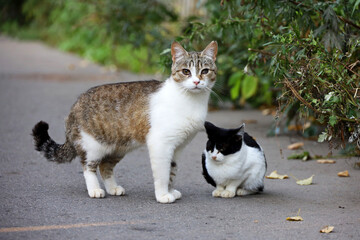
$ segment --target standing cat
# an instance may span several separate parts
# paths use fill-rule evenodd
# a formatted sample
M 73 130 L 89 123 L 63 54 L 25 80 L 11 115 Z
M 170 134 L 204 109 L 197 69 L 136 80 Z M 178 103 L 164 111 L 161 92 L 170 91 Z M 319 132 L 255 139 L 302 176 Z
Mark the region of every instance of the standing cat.
M 59 163 L 70 162 L 77 156 L 81 158 L 88 195 L 93 198 L 101 198 L 105 196 L 104 190 L 100 187 L 96 172 L 98 167 L 108 194 L 113 195 L 124 195 L 125 191 L 121 186 L 116 183 L 113 173 L 113 168 L 128 152 L 144 144 L 148 147 L 153 175 L 156 200 L 161 203 L 172 203 L 177 199 L 181 198 L 181 193 L 173 188 L 173 184 L 176 173 L 176 162 L 181 151 L 185 146 L 203 126 L 207 113 L 208 102 L 211 89 L 215 83 L 217 69 L 215 63 L 217 51 L 217 44 L 214 40 L 201 52 L 188 52 L 178 43 L 174 42 L 171 47 L 172 61 L 171 76 L 164 82 L 154 81 L 147 81 L 109 84 L 93 87 L 81 95 L 72 107 L 69 115 L 66 120 L 66 140 L 64 144 L 58 144 L 48 136 L 48 124 L 42 121 L 35 125 L 33 132 L 36 150 L 42 152 L 47 159 Z
M 207 182 L 217 188 L 211 193 L 215 197 L 219 197 L 230 198 L 236 195 L 242 196 L 259 192 L 263 190 L 264 184 L 263 182 L 266 170 L 266 162 L 264 153 L 262 149 L 254 139 L 244 131 L 244 123 L 240 128 L 234 129 L 227 129 L 219 128 L 209 122 L 205 122 L 205 128 L 209 139 L 206 146 L 206 149 L 202 155 L 202 160 L 203 174 Z

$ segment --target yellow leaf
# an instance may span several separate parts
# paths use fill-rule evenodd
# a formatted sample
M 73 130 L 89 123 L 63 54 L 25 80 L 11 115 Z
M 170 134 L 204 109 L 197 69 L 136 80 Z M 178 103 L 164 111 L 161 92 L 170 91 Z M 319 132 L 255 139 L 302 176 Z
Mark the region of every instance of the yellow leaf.
M 318 162 L 316 163 L 325 164 L 332 164 L 337 162 L 335 160 L 327 159 L 320 159 L 316 161 Z
M 299 216 L 301 209 L 299 209 L 297 215 L 298 216 L 290 217 L 286 218 L 287 221 L 303 221 L 303 218 L 300 216 Z
M 338 174 L 336 174 L 340 177 L 349 177 L 350 176 L 348 172 L 348 170 L 342 172 L 338 172 Z
M 289 217 L 285 219 L 288 221 L 303 221 L 303 218 L 300 216 L 293 216 L 295 217 Z
M 276 170 L 272 172 L 271 173 L 269 176 L 266 176 L 267 179 L 287 179 L 288 177 L 288 175 L 281 175 L 277 173 L 277 170 Z
M 302 142 L 296 142 L 298 143 L 294 143 L 287 146 L 289 147 L 286 147 L 290 150 L 295 150 L 300 148 L 304 146 L 304 143 Z
M 312 183 L 312 182 L 314 175 L 312 175 L 312 176 L 306 179 L 301 180 L 297 180 L 296 183 L 299 185 L 311 185 Z
M 331 233 L 333 231 L 334 227 L 335 226 L 325 226 L 324 228 L 319 231 L 322 233 Z

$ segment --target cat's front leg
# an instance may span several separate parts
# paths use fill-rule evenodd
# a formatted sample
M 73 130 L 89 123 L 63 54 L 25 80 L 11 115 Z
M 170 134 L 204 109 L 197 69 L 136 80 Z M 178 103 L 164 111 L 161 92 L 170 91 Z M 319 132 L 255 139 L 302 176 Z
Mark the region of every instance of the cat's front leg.
M 174 154 L 174 150 L 166 144 L 161 144 L 157 142 L 154 144 L 148 144 L 150 158 L 154 181 L 155 192 L 156 200 L 160 203 L 173 203 L 176 199 L 176 195 L 175 197 L 176 192 L 171 193 L 169 190 L 170 184 L 170 172 L 172 159 Z
M 217 185 L 215 190 L 212 192 L 212 196 L 215 197 L 221 197 L 222 192 L 226 189 L 225 188 L 223 185 Z
M 236 196 L 236 191 L 238 187 L 241 183 L 241 181 L 234 181 L 230 182 L 226 187 L 226 191 L 225 189 L 221 194 L 221 197 L 226 198 L 232 198 Z

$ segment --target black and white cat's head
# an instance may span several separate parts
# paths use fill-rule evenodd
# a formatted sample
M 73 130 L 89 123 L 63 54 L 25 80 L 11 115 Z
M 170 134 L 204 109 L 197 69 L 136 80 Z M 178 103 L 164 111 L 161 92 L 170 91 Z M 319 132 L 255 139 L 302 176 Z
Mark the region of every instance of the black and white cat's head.
M 244 134 L 244 130 L 245 124 L 242 124 L 239 128 L 231 129 L 226 129 L 220 128 L 209 122 L 205 122 L 205 126 L 206 132 L 208 136 L 208 142 L 207 140 L 206 150 L 214 161 L 219 162 L 219 163 L 225 160 L 225 156 L 228 155 L 233 154 L 241 150 L 243 142 Z

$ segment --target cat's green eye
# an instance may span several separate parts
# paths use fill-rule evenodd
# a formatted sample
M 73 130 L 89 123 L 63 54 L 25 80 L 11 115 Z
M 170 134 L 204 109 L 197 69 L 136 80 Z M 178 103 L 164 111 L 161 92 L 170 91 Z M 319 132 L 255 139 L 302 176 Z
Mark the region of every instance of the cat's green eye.
M 201 74 L 207 74 L 209 71 L 209 69 L 203 69 L 201 72 Z
M 182 69 L 182 73 L 185 75 L 190 75 L 191 73 L 189 69 Z

